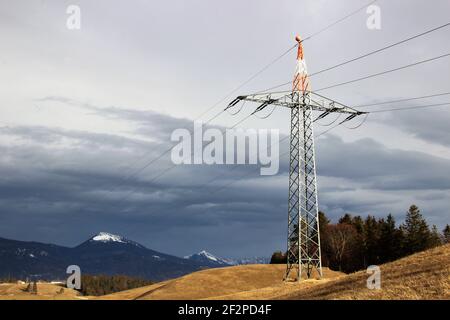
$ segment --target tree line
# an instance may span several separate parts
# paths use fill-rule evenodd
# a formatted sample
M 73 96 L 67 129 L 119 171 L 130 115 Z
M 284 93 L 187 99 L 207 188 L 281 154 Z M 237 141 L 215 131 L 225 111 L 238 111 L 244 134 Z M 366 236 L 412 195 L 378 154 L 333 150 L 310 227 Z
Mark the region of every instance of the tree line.
M 397 227 L 394 217 L 390 214 L 385 218 L 379 218 L 369 215 L 364 219 L 360 215 L 354 216 L 347 214 L 341 217 L 337 223 L 331 223 L 323 212 L 319 212 L 319 225 L 322 260 L 322 265 L 331 269 L 344 272 L 352 272 L 366 268 L 370 265 L 377 265 L 396 260 L 405 256 L 450 242 L 450 226 L 446 225 L 441 234 L 434 224 L 431 229 L 416 205 L 411 205 L 407 212 L 405 222 Z M 271 263 L 286 263 L 286 254 L 280 251 L 272 254 Z
M 107 275 L 82 275 L 81 280 L 81 288 L 79 291 L 84 295 L 95 296 L 99 296 L 109 294 L 116 292 L 122 291 L 153 284 L 151 281 L 139 278 L 126 276 L 127 275 L 115 275 L 111 276 Z
M 153 284 L 154 282 L 145 279 L 123 275 L 81 275 L 81 289 L 79 291 L 84 295 L 95 296 L 99 296 L 140 287 Z M 37 284 L 36 280 L 32 281 L 27 281 L 27 286 L 22 290 L 36 295 L 37 291 Z M 0 283 L 16 283 L 20 280 L 14 277 L 9 276 L 7 277 L 0 278 Z M 58 293 L 65 292 L 62 287 Z

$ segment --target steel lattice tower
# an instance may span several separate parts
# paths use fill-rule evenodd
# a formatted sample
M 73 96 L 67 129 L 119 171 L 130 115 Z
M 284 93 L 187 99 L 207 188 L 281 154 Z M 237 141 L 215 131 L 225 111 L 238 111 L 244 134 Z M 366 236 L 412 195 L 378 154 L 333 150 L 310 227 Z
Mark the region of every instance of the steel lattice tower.
M 312 109 L 310 103 L 310 96 L 307 92 L 301 95 L 297 92 L 293 97 L 297 102 L 297 106 L 291 108 L 291 122 L 289 174 L 288 217 L 287 260 L 287 267 L 285 279 L 292 279 L 292 275 L 297 279 L 301 279 L 302 274 L 306 273 L 307 278 L 311 277 L 312 269 L 316 268 L 322 277 L 320 242 L 318 226 L 318 209 L 313 130 Z
M 315 156 L 313 125 L 314 121 L 321 119 L 332 113 L 348 114 L 340 123 L 341 124 L 365 113 L 346 106 L 311 91 L 303 54 L 303 50 L 300 38 L 296 37 L 298 43 L 297 64 L 292 91 L 269 92 L 252 94 L 237 97 L 228 105 L 227 109 L 236 105 L 241 101 L 248 101 L 255 102 L 260 104 L 253 113 L 261 111 L 269 105 L 286 107 L 290 109 L 290 147 L 288 209 L 287 255 L 287 265 L 285 279 L 299 281 L 302 277 L 311 278 L 315 269 L 320 277 L 322 276 L 321 254 L 320 239 Z M 313 121 L 313 111 L 321 112 Z

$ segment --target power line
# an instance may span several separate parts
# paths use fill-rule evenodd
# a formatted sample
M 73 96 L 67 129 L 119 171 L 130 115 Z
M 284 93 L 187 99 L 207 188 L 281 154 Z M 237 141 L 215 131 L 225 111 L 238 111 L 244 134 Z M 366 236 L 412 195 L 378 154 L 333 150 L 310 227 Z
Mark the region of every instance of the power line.
M 450 53 L 439 56 L 425 60 L 424 60 L 411 64 L 397 68 L 378 73 L 374 74 L 364 77 L 344 82 L 333 85 L 315 90 L 315 92 L 322 91 L 320 90 L 325 90 L 336 87 L 352 83 L 360 81 L 385 74 L 391 73 L 400 70 L 425 63 L 442 58 L 443 58 L 450 55 Z M 276 89 L 292 83 L 291 81 L 285 83 L 263 90 L 258 92 L 258 93 L 262 93 Z M 312 75 L 308 76 L 311 77 Z
M 369 111 L 370 113 L 374 113 L 394 111 L 417 109 L 428 108 L 442 106 L 446 105 L 450 105 L 450 101 L 449 103 L 444 103 L 434 104 L 419 106 L 414 106 L 402 108 L 397 108 L 385 110 Z M 315 136 L 316 139 L 321 136 L 329 132 L 339 126 L 342 125 L 347 129 L 353 130 L 357 129 L 363 125 L 367 120 L 369 112 L 361 122 L 361 123 L 353 127 L 347 127 L 343 124 L 347 121 L 344 120 L 328 129 L 322 132 Z M 397 100 L 387 101 L 379 104 L 385 104 L 397 102 L 402 101 L 408 101 L 418 99 L 440 96 L 446 95 L 450 93 L 439 93 L 441 94 L 436 94 L 424 96 Z M 211 193 L 219 191 L 236 182 L 254 173 L 250 171 L 250 173 L 240 177 L 236 180 L 224 185 L 220 187 Z M 206 183 L 199 187 L 203 187 L 213 182 L 224 175 L 220 174 Z M 280 143 L 289 138 L 289 135 L 280 140 Z M 280 158 L 289 153 L 290 152 L 286 152 L 282 154 L 281 153 Z M 232 170 L 236 170 L 237 166 L 232 169 Z M 333 123 L 337 121 L 336 118 Z M 364 106 L 369 106 L 368 104 Z M 316 119 L 314 122 L 318 121 Z
M 446 102 L 446 103 L 433 104 L 417 106 L 412 106 L 401 108 L 397 108 L 382 110 L 368 111 L 371 113 L 378 113 L 387 112 L 400 111 L 418 109 L 431 108 L 436 107 L 450 105 L 450 102 Z
M 353 127 L 347 127 L 343 122 L 341 123 L 346 129 L 353 130 L 360 128 L 366 121 L 369 115 L 369 113 L 366 113 L 364 118 L 361 122 L 361 123 Z
M 337 68 L 373 55 L 399 45 L 426 35 L 441 29 L 449 26 L 449 23 L 444 24 L 416 35 L 410 37 L 399 41 L 376 50 L 367 53 L 326 68 L 319 71 L 313 73 L 308 76 L 311 77 Z M 276 89 L 292 83 L 292 80 L 269 88 L 260 92 L 264 92 Z
M 258 166 L 257 170 L 253 171 L 250 171 L 250 172 L 246 174 L 241 176 L 235 180 L 232 181 L 223 185 L 216 189 L 211 191 L 211 194 L 217 193 L 217 192 L 222 190 L 231 185 L 253 174 L 259 170 L 260 169 Z M 289 150 L 288 152 L 282 153 L 279 157 L 279 159 L 289 154 Z M 287 137 L 289 137 L 288 135 Z
M 340 119 L 342 115 L 342 113 L 338 113 L 336 118 L 332 121 L 326 124 L 317 123 L 319 124 L 317 125 L 324 127 L 328 127 L 332 125 Z
M 138 168 L 128 175 L 121 180 L 118 185 L 117 185 L 111 189 L 113 191 L 122 186 L 129 180 L 135 176 L 142 172 L 154 163 L 162 158 L 166 155 L 172 150 L 172 146 L 170 146 L 170 147 L 166 149 L 160 154 L 159 155 L 143 165 L 143 166 Z M 205 121 L 205 125 L 209 123 L 218 117 L 223 111 L 219 112 L 221 113 L 218 113 L 207 121 L 206 123 Z
M 450 106 L 450 102 L 445 103 L 418 106 L 414 106 L 402 108 L 397 108 L 386 110 L 370 111 L 370 113 L 375 113 L 388 112 L 408 110 L 417 109 L 429 108 L 447 105 Z M 254 173 L 253 171 L 242 176 L 235 180 L 218 188 L 210 193 L 215 193 L 249 176 Z M 344 124 L 341 122 L 315 136 L 315 139 L 329 132 L 339 126 Z M 346 127 L 348 129 L 356 129 L 360 127 L 364 124 L 367 119 L 368 113 L 364 120 L 360 124 L 355 127 L 350 128 Z M 279 158 L 281 158 L 290 153 L 289 152 L 282 153 Z M 212 183 L 211 181 L 206 184 Z M 402 100 L 405 101 L 407 100 Z
M 450 22 L 432 29 L 413 36 L 378 49 L 365 54 L 346 61 L 319 71 L 311 74 L 310 77 L 320 74 L 324 72 L 329 71 L 334 69 L 345 65 L 359 60 L 391 48 L 407 42 L 412 40 L 423 36 L 438 30 L 448 26 L 450 25 Z
M 312 76 L 337 68 L 344 65 L 364 58 L 388 49 L 406 42 L 412 40 L 447 26 L 450 25 L 450 23 L 448 23 L 439 27 L 432 29 L 420 34 L 382 48 L 356 58 L 352 59 L 329 68 L 324 69 L 311 75 Z M 421 61 L 405 66 L 389 70 L 365 77 L 332 86 L 333 87 L 342 85 L 358 81 L 400 70 L 417 65 L 439 59 L 450 55 L 450 53 L 441 56 Z M 449 105 L 450 103 L 445 103 L 443 104 L 438 104 L 423 106 L 417 106 L 405 108 L 399 108 L 387 110 L 375 111 L 373 112 L 383 112 L 415 109 L 440 106 L 445 105 Z M 433 97 L 445 95 L 450 93 L 445 93 L 443 94 L 438 94 L 419 97 L 390 101 L 374 104 L 370 104 L 373 105 L 386 104 L 390 103 L 420 99 Z M 254 173 L 250 171 L 250 173 L 240 177 L 240 178 L 223 186 L 212 192 L 214 193 L 225 188 L 230 185 Z M 317 135 L 316 138 L 327 133 L 340 125 L 344 124 L 345 120 Z M 362 126 L 367 119 L 368 113 L 361 123 L 354 127 L 346 129 L 356 129 Z M 289 151 L 280 155 L 280 158 L 289 153 Z M 316 91 L 332 88 L 330 87 L 320 89 Z M 214 179 L 206 183 L 208 184 L 214 181 Z M 285 85 L 292 82 L 289 82 L 282 85 Z M 274 88 L 264 90 L 268 91 Z
M 250 77 L 245 81 L 232 90 L 226 95 L 212 106 L 206 110 L 195 119 L 193 120 L 195 121 L 199 119 L 208 112 L 221 103 L 227 99 L 233 94 L 239 90 L 254 79 L 265 71 L 295 48 L 299 45 L 297 43 L 289 48 L 279 56 L 274 59 Z M 351 13 L 336 21 L 314 33 L 303 39 L 301 42 L 304 42 L 320 34 L 334 26 L 345 20 L 378 1 L 379 0 L 374 0 L 361 7 Z
M 236 180 L 224 185 L 224 186 L 220 187 L 216 190 L 212 191 L 212 193 L 215 193 L 240 180 L 248 176 L 254 172 L 251 172 L 248 174 L 240 177 Z M 342 121 L 336 125 L 315 136 L 315 139 L 326 133 L 327 133 L 335 128 L 340 125 L 344 125 L 342 124 L 346 122 L 346 120 Z M 200 186 L 200 187 L 204 187 L 209 184 L 213 182 L 224 175 L 225 174 L 220 174 L 206 183 L 201 185 Z M 368 114 L 367 114 L 363 121 L 358 125 L 356 127 L 350 128 L 346 128 L 349 129 L 356 129 L 360 127 L 364 124 L 367 119 Z M 281 143 L 290 138 L 289 134 L 282 139 L 278 142 Z M 279 157 L 280 158 L 290 153 L 290 151 L 281 154 Z M 237 169 L 237 166 L 233 168 L 230 170 L 234 170 Z M 317 122 L 316 118 L 313 122 Z M 271 146 L 269 146 L 269 149 L 271 149 Z
M 166 168 L 158 174 L 157 175 L 152 177 L 149 181 L 146 181 L 147 184 L 155 181 L 162 176 L 173 169 L 179 165 L 173 164 L 172 165 Z M 224 128 L 223 132 L 228 129 L 232 129 L 234 128 L 252 116 L 252 114 L 247 115 L 247 116 L 235 123 L 232 127 L 228 128 Z M 123 197 L 119 200 L 119 203 L 123 203 L 133 192 L 133 190 L 131 190 Z M 191 149 L 191 156 L 193 155 L 193 151 Z M 169 151 L 172 149 L 171 147 Z
M 204 115 L 221 103 L 227 99 L 233 94 L 239 90 L 254 79 L 261 74 L 286 55 L 298 45 L 296 44 L 271 61 L 265 66 L 238 86 L 217 102 L 211 107 L 206 110 L 201 114 L 193 121 L 200 119 Z M 336 21 L 314 33 L 302 40 L 301 42 L 304 42 L 318 35 L 336 25 L 354 15 L 377 1 L 378 0 L 374 0 L 364 6 L 359 8 L 351 13 Z M 144 169 L 161 158 L 171 150 L 171 148 L 165 151 L 161 155 L 154 159 L 149 163 L 144 166 Z M 223 111 L 222 111 L 213 118 L 214 119 L 220 115 Z M 208 123 L 213 120 L 209 120 Z M 141 171 L 137 172 L 140 173 Z
M 294 45 L 277 57 L 271 61 L 265 66 L 237 87 L 231 91 L 225 96 L 193 120 L 194 122 L 201 118 L 204 115 L 228 98 L 235 92 L 244 86 L 266 70 L 296 47 L 296 45 Z M 142 172 L 154 163 L 161 159 L 166 155 L 172 150 L 172 146 L 170 146 L 157 156 L 151 160 L 144 164 L 144 165 L 122 179 L 119 184 L 112 188 L 113 191 L 125 184 L 125 182 Z M 221 110 L 207 121 L 203 124 L 207 125 L 221 115 L 225 110 Z M 171 169 L 163 171 L 165 173 Z
M 217 102 L 211 107 L 205 111 L 198 117 L 193 121 L 195 121 L 199 119 L 208 112 L 227 99 L 233 94 L 239 90 L 250 82 L 269 68 L 278 61 L 285 56 L 298 45 L 296 44 L 295 44 L 288 49 L 279 56 L 274 59 L 271 61 L 261 69 L 254 74 L 245 81 L 232 90 L 230 92 Z
M 379 110 L 369 111 L 369 113 L 367 114 L 365 119 L 360 124 L 355 127 L 350 128 L 346 127 L 348 129 L 356 129 L 360 127 L 364 124 L 367 119 L 368 114 L 377 113 L 390 112 L 401 111 L 418 109 L 422 109 L 438 107 L 443 106 L 450 106 L 450 102 L 446 102 L 444 103 L 432 104 L 417 106 L 410 106 L 406 107 L 389 109 Z M 318 135 L 315 137 L 317 138 L 322 135 L 330 131 L 340 125 L 344 123 L 342 122 L 322 132 Z M 406 102 L 406 99 L 402 100 Z M 410 100 L 412 99 L 407 99 Z
M 329 86 L 325 87 L 315 90 L 316 92 L 325 90 L 341 86 L 352 83 L 358 82 L 364 80 L 382 75 L 387 74 L 404 69 L 422 64 L 440 59 L 445 57 L 450 56 L 450 52 L 446 54 L 442 55 L 432 58 L 420 61 L 400 67 L 373 74 L 359 78 L 344 82 Z
M 219 178 L 225 175 L 223 174 L 219 174 L 212 179 L 198 187 L 202 188 L 211 183 L 215 181 Z M 280 144 L 289 138 L 290 138 L 290 135 L 287 135 L 279 141 Z M 235 165 L 230 171 L 232 171 L 238 168 L 239 166 Z M 268 151 L 270 151 L 271 150 L 271 146 L 269 146 Z M 281 155 L 280 156 L 281 158 Z
M 265 115 L 260 117 L 261 116 L 256 115 L 259 113 L 257 112 L 255 112 L 254 115 L 256 117 L 259 119 L 263 119 L 262 120 L 269 118 L 272 115 L 276 108 L 276 106 L 273 106 L 273 108 L 270 112 Z
M 271 61 L 266 65 L 250 77 L 245 81 L 232 90 L 226 95 L 198 116 L 194 121 L 198 120 L 211 110 L 221 103 L 227 99 L 234 93 L 239 90 L 261 74 L 286 55 L 298 45 L 295 44 L 282 53 L 282 54 Z M 309 40 L 352 16 L 365 8 L 370 5 L 376 2 L 378 0 L 375 0 L 362 7 L 361 7 L 340 19 L 323 28 L 303 39 L 302 42 Z M 134 176 L 140 173 L 154 163 L 171 151 L 172 147 L 165 150 L 158 156 L 147 163 L 141 168 L 129 175 L 121 182 L 120 187 L 126 181 L 130 179 Z M 222 110 L 211 119 L 206 122 L 207 125 L 209 123 L 223 113 L 223 110 Z
M 237 178 L 237 179 L 223 185 L 216 189 L 212 191 L 211 190 L 211 194 L 214 194 L 243 179 L 253 174 L 259 170 L 259 168 L 258 167 L 256 171 L 251 171 L 248 173 Z M 335 128 L 341 124 L 340 122 L 339 124 L 338 124 L 315 136 L 315 140 L 316 139 L 322 135 L 327 133 Z M 280 154 L 279 159 L 289 154 L 291 152 L 289 151 Z M 214 179 L 208 182 L 207 184 L 211 183 L 211 182 L 224 175 L 219 175 Z M 284 139 L 280 140 L 280 142 L 291 136 L 287 135 Z M 236 166 L 233 170 L 237 168 Z
M 324 131 L 323 131 L 314 137 L 316 139 L 321 136 L 329 132 L 337 127 L 341 125 L 343 125 L 344 122 L 346 122 L 346 121 L 342 121 L 338 123 Z M 351 128 L 347 128 L 350 129 L 356 129 L 360 127 L 365 122 L 367 118 L 367 114 L 365 118 L 357 127 Z
M 316 36 L 333 27 L 334 26 L 358 13 L 369 6 L 378 1 L 376 0 L 374 0 L 350 13 L 342 18 L 330 24 L 307 37 L 301 42 L 303 42 L 310 39 L 311 38 Z
M 388 49 L 438 30 L 450 25 L 450 23 L 445 24 L 419 34 L 397 42 L 392 44 L 368 53 L 327 68 L 312 74 L 309 76 L 311 77 L 361 59 Z M 234 93 L 250 82 L 287 54 L 298 45 L 294 45 L 284 52 L 245 81 L 234 89 L 223 98 L 195 119 L 198 119 L 222 102 Z M 399 70 L 435 60 L 450 55 L 448 54 L 442 56 L 401 67 L 365 77 L 352 80 L 316 90 L 317 91 L 324 90 L 363 80 Z M 125 181 L 140 173 L 152 164 L 160 159 L 170 151 L 172 147 L 170 147 L 161 154 L 147 163 L 140 169 L 125 178 Z M 352 13 L 322 29 L 306 38 L 302 41 L 308 40 L 351 16 L 367 6 L 360 8 Z M 224 111 L 222 111 L 206 122 L 209 123 L 220 115 Z M 377 1 L 375 0 L 368 4 L 369 5 Z M 287 85 L 289 82 L 279 86 Z M 267 91 L 273 88 L 266 90 Z
M 374 0 L 359 8 L 345 16 L 326 26 L 301 40 L 301 44 L 302 43 L 322 33 L 336 25 L 344 21 L 349 18 L 358 13 L 362 10 L 373 4 L 379 0 Z M 216 105 L 222 102 L 232 94 L 244 86 L 242 85 L 237 88 L 232 92 L 225 98 L 223 99 L 218 103 Z M 291 50 L 297 46 L 297 43 L 296 45 L 295 45 L 288 50 L 285 54 L 286 54 Z M 252 78 L 251 78 L 244 83 L 246 84 L 252 80 L 254 79 Z M 287 84 L 282 84 L 285 85 Z
M 384 110 L 381 110 L 369 111 L 370 114 L 374 113 L 391 112 L 408 110 L 419 109 L 430 108 L 442 106 L 450 106 L 450 102 L 445 103 L 433 104 L 418 106 L 413 106 L 401 108 L 396 108 Z M 320 137 L 320 136 L 325 134 L 344 123 L 338 123 L 332 127 L 322 132 L 316 136 L 314 137 L 316 138 Z M 352 128 L 345 128 L 349 129 L 356 129 L 363 125 L 367 119 L 367 115 L 366 117 L 362 123 L 357 126 Z
M 206 110 L 201 114 L 193 121 L 195 121 L 199 119 L 208 112 L 227 99 L 233 94 L 239 90 L 254 79 L 265 71 L 278 61 L 285 56 L 297 46 L 297 43 L 289 48 L 279 56 L 274 59 L 250 77 L 245 81 L 232 90 L 226 95 L 212 106 Z M 342 18 L 334 22 L 312 34 L 302 40 L 301 42 L 304 42 L 320 34 L 343 21 L 349 18 L 369 6 L 378 1 L 379 0 L 374 0 L 350 13 Z M 224 111 L 222 111 L 216 116 L 220 115 Z M 207 121 L 210 122 L 211 120 Z
M 373 106 L 402 102 L 410 101 L 415 100 L 428 98 L 441 96 L 448 95 L 450 94 L 450 92 L 447 92 L 443 93 L 428 95 L 410 98 L 409 98 L 394 100 L 387 101 L 375 103 L 365 104 L 357 106 L 354 107 L 356 108 L 363 108 Z
M 445 103 L 433 104 L 428 105 L 418 106 L 414 106 L 403 108 L 398 108 L 386 110 L 370 111 L 370 113 L 387 112 L 407 110 L 418 109 L 430 108 L 435 107 L 447 105 L 450 106 L 450 102 Z M 233 184 L 254 173 L 253 170 L 247 174 L 240 177 L 238 179 L 224 185 L 211 192 L 215 193 Z M 321 136 L 329 132 L 339 126 L 344 124 L 341 122 L 315 136 L 316 139 Z M 355 127 L 351 128 L 345 128 L 350 129 L 356 129 L 360 127 L 364 124 L 367 119 L 367 115 L 366 117 L 360 124 Z M 288 152 L 281 153 L 280 158 L 285 156 L 285 155 L 289 154 L 289 150 Z M 290 136 L 288 136 L 279 141 L 281 142 Z M 214 181 L 214 179 L 206 184 L 208 184 Z M 219 175 L 216 179 L 220 177 Z
M 296 44 L 274 59 L 261 69 L 241 84 L 231 91 L 225 96 L 197 117 L 194 121 L 198 120 L 204 115 L 221 103 L 229 97 L 234 93 L 239 90 L 254 79 L 287 54 L 299 44 Z M 375 0 L 364 6 L 361 7 L 340 19 L 321 29 L 307 37 L 302 40 L 302 42 L 309 40 L 352 16 L 368 6 L 376 2 L 378 0 Z M 147 163 L 141 168 L 131 174 L 132 175 L 127 176 L 123 182 L 128 180 L 141 172 L 160 159 L 165 155 L 171 151 L 172 147 L 170 147 L 161 154 Z M 171 170 L 174 167 L 170 167 L 154 178 L 157 178 L 161 176 L 165 173 Z M 210 122 L 224 112 L 223 110 L 216 115 L 206 123 Z

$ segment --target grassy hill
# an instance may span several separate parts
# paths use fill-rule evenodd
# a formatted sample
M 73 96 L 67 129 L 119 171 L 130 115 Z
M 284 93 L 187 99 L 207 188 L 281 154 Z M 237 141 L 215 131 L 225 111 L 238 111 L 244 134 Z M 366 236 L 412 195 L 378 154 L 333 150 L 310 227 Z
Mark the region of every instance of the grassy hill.
M 297 291 L 285 295 L 277 296 L 276 299 L 450 299 L 450 244 L 435 248 L 400 259 L 380 266 L 381 272 L 381 290 L 370 290 L 366 288 L 366 281 L 369 275 L 364 271 L 357 272 L 331 282 L 319 285 L 313 288 L 302 288 Z
M 381 290 L 369 290 L 366 286 L 366 281 L 369 276 L 365 271 L 361 271 L 347 275 L 324 268 L 324 278 L 306 280 L 299 283 L 283 283 L 282 279 L 285 269 L 285 265 L 253 265 L 204 270 L 176 279 L 150 286 L 131 290 L 101 297 L 101 299 L 450 299 L 450 245 L 446 245 L 406 257 L 397 261 L 381 265 Z
M 33 294 L 26 292 L 27 284 L 7 283 L 2 283 L 0 286 L 0 300 L 64 300 L 83 299 L 87 299 L 86 297 L 82 297 L 76 290 L 65 288 L 61 286 L 56 284 L 46 283 L 37 283 L 37 294 Z
M 10 284 L 0 284 L 0 299 L 110 299 L 129 300 L 200 299 L 355 299 L 450 299 L 450 244 L 409 256 L 393 262 L 381 265 L 381 290 L 370 290 L 366 288 L 366 281 L 369 276 L 364 270 L 348 275 L 324 268 L 324 279 L 313 279 L 305 280 L 299 283 L 286 283 L 282 281 L 285 270 L 285 265 L 245 265 L 203 270 L 178 278 L 143 287 L 99 297 L 80 297 L 76 291 L 65 289 L 63 293 L 59 293 L 61 287 L 49 284 L 38 284 L 38 295 L 32 295 L 23 291 L 26 285 Z
M 256 293 L 265 288 L 278 287 L 282 287 L 285 285 L 282 280 L 285 270 L 285 265 L 243 265 L 231 267 L 209 269 L 197 272 L 172 280 L 145 287 L 112 294 L 105 296 L 99 298 L 104 299 L 129 299 L 160 300 L 177 299 L 211 299 L 217 297 L 224 299 L 229 295 L 245 293 Z M 325 267 L 324 274 L 325 278 L 330 279 L 343 275 L 341 273 L 332 271 Z M 323 282 L 328 280 L 318 280 L 316 281 Z

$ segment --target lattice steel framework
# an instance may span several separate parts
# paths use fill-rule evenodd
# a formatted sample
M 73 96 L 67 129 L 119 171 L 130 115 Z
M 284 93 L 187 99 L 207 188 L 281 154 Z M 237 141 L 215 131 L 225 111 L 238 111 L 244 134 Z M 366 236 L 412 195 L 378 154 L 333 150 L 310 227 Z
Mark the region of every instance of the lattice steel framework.
M 322 277 L 320 240 L 319 233 L 318 208 L 313 129 L 312 110 L 310 103 L 310 95 L 297 93 L 293 98 L 299 102 L 297 106 L 291 108 L 290 164 L 289 177 L 288 216 L 287 259 L 287 266 L 285 280 L 300 280 L 303 274 L 310 279 L 314 267 Z
M 323 118 L 332 113 L 343 113 L 348 115 L 339 125 L 364 113 L 348 107 L 311 91 L 310 83 L 303 51 L 302 40 L 297 35 L 297 63 L 293 83 L 292 91 L 270 92 L 257 93 L 238 97 L 231 102 L 226 109 L 233 107 L 241 101 L 248 101 L 255 102 L 260 104 L 253 113 L 259 112 L 270 105 L 287 107 L 291 109 L 290 142 L 290 158 L 288 208 L 287 261 L 285 280 L 301 280 L 303 276 L 310 279 L 315 269 L 322 278 L 320 235 L 317 192 L 313 122 Z M 314 121 L 312 117 L 313 111 L 322 112 Z
M 291 115 L 290 120 L 290 161 L 288 207 L 287 261 L 285 280 L 291 280 L 300 281 L 302 277 L 311 278 L 315 269 L 319 276 L 322 276 L 321 254 L 317 192 L 313 122 L 323 118 L 332 113 L 348 114 L 340 123 L 348 121 L 366 112 L 361 112 L 313 92 L 309 91 L 280 91 L 282 92 L 261 93 L 239 96 L 228 105 L 227 109 L 236 105 L 241 101 L 248 101 L 255 102 L 260 104 L 253 113 L 259 112 L 270 105 L 279 106 L 290 108 Z M 319 115 L 313 120 L 313 111 L 320 111 Z

